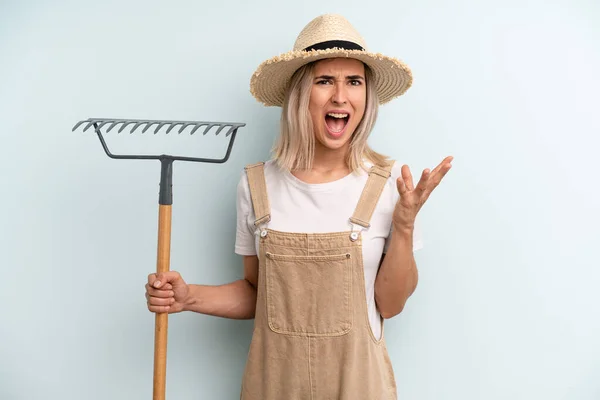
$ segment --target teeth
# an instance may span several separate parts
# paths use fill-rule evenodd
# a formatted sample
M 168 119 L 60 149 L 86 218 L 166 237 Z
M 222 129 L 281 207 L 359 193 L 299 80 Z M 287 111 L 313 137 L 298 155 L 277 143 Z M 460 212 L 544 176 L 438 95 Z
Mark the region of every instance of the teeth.
M 344 118 L 348 117 L 348 114 L 333 113 L 329 113 L 326 115 L 336 118 Z

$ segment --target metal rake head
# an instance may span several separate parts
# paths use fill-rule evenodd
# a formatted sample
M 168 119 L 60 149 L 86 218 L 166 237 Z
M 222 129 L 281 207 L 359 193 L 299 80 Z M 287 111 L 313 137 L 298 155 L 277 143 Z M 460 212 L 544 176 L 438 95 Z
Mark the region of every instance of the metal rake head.
M 185 161 L 205 162 L 214 163 L 224 163 L 229 158 L 237 131 L 241 127 L 245 126 L 245 123 L 198 121 L 151 120 L 127 119 L 101 118 L 88 118 L 87 120 L 79 121 L 72 129 L 73 132 L 82 125 L 86 124 L 83 129 L 83 133 L 93 126 L 106 153 L 109 157 L 117 159 L 156 159 L 161 160 L 165 159 Z M 165 128 L 165 133 L 169 134 L 176 126 L 180 126 L 176 133 L 181 134 L 187 127 L 193 127 L 189 134 L 193 135 L 201 127 L 205 127 L 202 133 L 204 136 L 213 128 L 217 128 L 215 134 L 219 135 L 224 129 L 228 128 L 224 136 L 226 137 L 231 136 L 225 157 L 217 159 L 186 157 L 182 156 L 162 155 L 117 155 L 110 152 L 102 134 L 101 130 L 105 125 L 109 125 L 106 132 L 109 132 L 118 125 L 122 125 L 117 132 L 120 133 L 126 128 L 131 125 L 130 134 L 135 132 L 139 128 L 144 126 L 140 133 L 145 133 L 151 126 L 156 125 L 153 133 L 156 134 L 163 128 Z

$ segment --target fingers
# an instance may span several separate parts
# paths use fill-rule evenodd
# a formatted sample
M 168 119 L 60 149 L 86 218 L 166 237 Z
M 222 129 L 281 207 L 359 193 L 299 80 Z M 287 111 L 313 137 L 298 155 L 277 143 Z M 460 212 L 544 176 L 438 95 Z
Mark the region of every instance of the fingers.
M 146 284 L 146 291 L 145 295 L 147 303 L 148 310 L 152 312 L 160 313 L 164 313 L 169 311 L 171 305 L 175 303 L 174 292 L 171 290 L 164 290 L 153 288 L 150 284 Z
M 453 159 L 453 156 L 448 156 L 433 170 L 429 176 L 427 181 L 423 188 L 420 192 L 421 200 L 423 203 L 427 201 L 432 192 L 441 182 L 443 178 L 452 167 L 451 163 Z
M 401 174 L 403 179 L 405 183 L 406 189 L 411 192 L 414 188 L 412 176 L 410 169 L 408 165 L 403 165 L 401 169 Z
M 406 194 L 408 190 L 402 177 L 398 177 L 397 182 L 396 180 L 397 186 L 397 188 L 400 195 L 401 196 L 405 195 L 405 192 Z
M 181 282 L 182 279 L 179 273 L 175 271 L 170 271 L 166 272 L 156 274 L 155 273 L 148 275 L 148 284 L 156 288 L 167 289 L 172 289 L 173 286 Z
M 163 297 L 165 298 L 151 296 L 147 292 L 146 294 L 147 304 L 150 306 L 169 306 L 175 302 L 175 301 L 174 297 Z
M 452 167 L 451 162 L 454 158 L 452 156 L 448 156 L 436 167 L 432 173 L 431 186 L 431 190 L 438 186 L 443 178 Z
M 449 166 L 451 166 L 451 163 L 453 159 L 453 156 L 447 156 L 439 165 L 432 171 L 432 175 L 433 175 L 437 174 L 440 170 L 444 169 Z
M 157 289 L 152 287 L 148 284 L 145 285 L 146 289 L 146 293 L 150 295 L 151 296 L 161 298 L 173 297 L 174 295 L 174 291 L 169 289 L 170 290 L 164 289 Z
M 428 184 L 431 176 L 431 172 L 429 169 L 425 169 L 422 173 L 419 181 L 415 190 L 418 194 L 420 198 L 427 190 L 429 185 Z
M 453 156 L 448 156 L 432 170 L 427 169 L 423 170 L 421 177 L 416 187 L 413 186 L 413 179 L 408 166 L 403 164 L 401 171 L 401 176 L 397 180 L 397 187 L 401 196 L 405 195 L 409 192 L 415 192 L 420 203 L 423 203 L 428 198 L 430 194 L 439 184 L 443 178 L 452 167 Z
M 150 306 L 149 304 L 148 308 L 150 312 L 157 313 L 167 313 L 171 310 L 170 306 Z
M 401 196 L 405 195 L 408 191 L 416 191 L 419 196 L 421 196 L 427 190 L 428 186 L 428 182 L 430 178 L 431 174 L 429 169 L 424 170 L 418 183 L 416 188 L 413 187 L 413 181 L 408 166 L 403 166 L 402 171 L 402 177 L 397 178 L 397 187 L 399 192 Z
M 148 282 L 145 286 L 146 291 L 145 295 L 147 303 L 148 310 L 155 313 L 168 313 L 175 302 L 175 293 L 172 286 L 181 280 L 180 274 L 174 271 L 167 272 L 158 274 L 154 273 L 148 275 Z

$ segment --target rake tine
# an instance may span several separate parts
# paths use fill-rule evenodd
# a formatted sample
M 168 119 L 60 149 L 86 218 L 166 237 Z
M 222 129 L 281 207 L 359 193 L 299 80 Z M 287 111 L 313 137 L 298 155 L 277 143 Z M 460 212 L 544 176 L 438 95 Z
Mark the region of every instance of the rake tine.
M 194 123 L 192 122 L 184 124 L 183 124 L 181 128 L 179 129 L 178 133 L 181 133 L 187 126 L 194 125 Z
M 145 133 L 152 125 L 157 124 L 159 123 L 156 121 L 151 121 L 153 122 L 149 122 L 146 127 L 142 130 L 142 133 Z
M 98 122 L 97 120 L 92 119 L 86 126 L 83 130 L 83 132 L 87 131 L 91 126 Z
M 130 133 L 132 133 L 140 126 L 147 123 L 147 121 L 141 121 L 137 123 L 135 124 L 137 125 L 135 125 Z
M 123 122 L 124 121 L 115 121 L 108 127 L 107 132 L 109 132 L 117 125 Z
M 125 128 L 126 127 L 130 124 L 134 123 L 134 121 L 122 121 L 124 122 L 123 126 L 119 129 L 118 133 L 121 133 Z
M 198 123 L 200 124 L 196 124 L 196 126 L 194 128 L 190 133 L 190 135 L 193 135 L 197 129 L 204 125 L 207 125 L 207 123 Z
M 216 131 L 215 135 L 217 135 L 218 137 L 219 133 L 228 125 L 221 125 L 217 131 Z
M 96 130 L 98 130 L 104 126 L 105 125 L 109 123 L 113 122 L 115 121 L 109 120 L 105 120 L 107 121 L 103 121 L 97 128 L 96 126 Z
M 162 122 L 162 124 L 161 122 L 155 130 L 154 132 L 155 134 L 165 125 L 169 123 L 166 122 Z
M 227 137 L 237 128 L 233 125 L 231 125 L 230 129 L 228 131 L 225 135 L 225 137 Z
M 82 120 L 84 121 L 79 121 L 72 129 L 72 131 L 74 131 L 81 125 L 86 122 L 88 122 L 88 120 Z
M 177 125 L 182 124 L 182 122 L 173 122 L 166 132 L 167 134 Z
M 203 135 L 207 135 L 205 134 L 213 127 L 219 125 L 214 123 L 212 124 L 211 124 L 207 127 L 203 133 Z

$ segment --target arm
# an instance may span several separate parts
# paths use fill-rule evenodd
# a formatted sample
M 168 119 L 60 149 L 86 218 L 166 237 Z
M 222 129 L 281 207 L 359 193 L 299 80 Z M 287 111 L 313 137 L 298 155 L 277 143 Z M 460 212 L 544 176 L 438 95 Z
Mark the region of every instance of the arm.
M 244 278 L 222 285 L 212 285 L 186 284 L 178 272 L 172 271 L 160 274 L 150 274 L 146 286 L 146 295 L 149 311 L 160 313 L 175 313 L 183 311 L 189 311 L 232 319 L 251 319 L 255 317 L 259 261 L 256 255 L 243 255 Z M 252 254 L 255 244 L 255 239 L 253 233 L 246 224 L 252 210 L 251 197 L 245 172 L 238 183 L 236 207 L 237 215 L 236 250 L 237 254 Z
M 453 157 L 448 156 L 432 171 L 425 169 L 416 187 L 413 184 L 412 176 L 407 165 L 402 166 L 401 176 L 397 178 L 396 183 L 399 195 L 392 217 L 392 223 L 393 229 L 387 254 L 383 257 L 375 284 L 375 298 L 380 312 L 383 318 L 390 318 L 400 313 L 403 309 L 407 300 L 415 290 L 418 279 L 418 274 L 413 252 L 413 236 L 416 216 L 434 189 L 438 186 L 442 179 L 450 169 Z
M 257 256 L 244 256 L 244 278 L 227 284 L 217 286 L 197 285 L 198 284 L 189 285 L 189 293 L 183 307 L 183 311 L 191 311 L 214 316 L 235 319 L 250 319 L 254 318 L 256 305 L 256 298 L 258 271 L 258 260 Z
M 378 308 L 383 318 L 389 319 L 398 314 L 402 311 L 406 302 L 415 290 L 418 282 L 418 273 L 416 264 L 413 254 L 413 229 L 404 229 L 402 230 L 395 230 L 392 235 L 390 245 L 387 253 L 383 255 L 379 271 L 375 281 L 375 300 Z
M 214 316 L 233 319 L 254 319 L 256 303 L 256 293 L 258 274 L 258 257 L 254 256 L 244 256 L 244 278 L 230 283 L 216 286 L 189 284 L 185 282 L 177 271 L 149 275 L 146 290 L 149 311 L 175 313 L 183 311 L 191 311 Z

